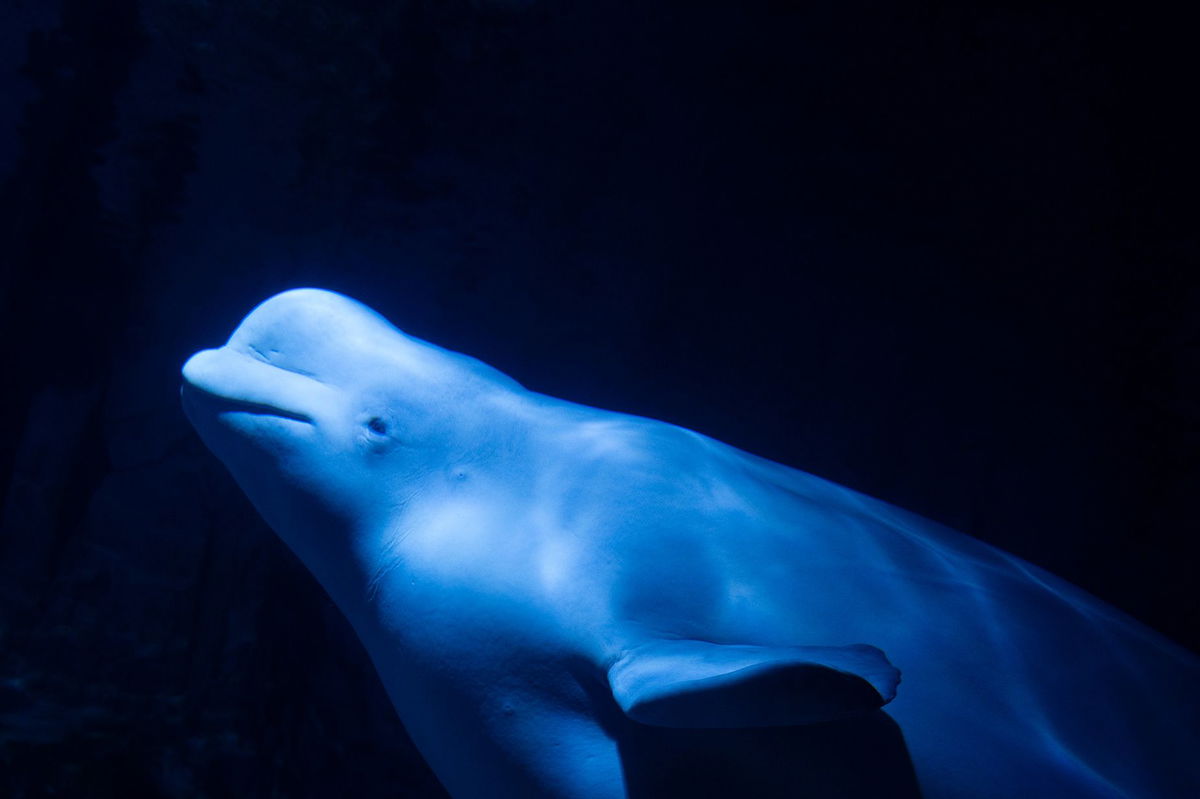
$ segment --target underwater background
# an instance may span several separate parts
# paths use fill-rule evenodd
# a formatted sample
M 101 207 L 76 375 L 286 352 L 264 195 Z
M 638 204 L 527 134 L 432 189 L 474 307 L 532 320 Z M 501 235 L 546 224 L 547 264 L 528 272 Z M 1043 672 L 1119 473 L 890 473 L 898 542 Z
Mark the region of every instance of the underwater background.
M 0 797 L 444 796 L 408 740 L 353 632 L 305 569 L 263 523 L 181 414 L 178 368 L 192 351 L 218 345 L 255 303 L 284 288 L 318 285 L 362 299 L 410 334 L 480 358 L 536 390 L 586 404 L 668 420 L 922 514 L 1046 567 L 1190 648 L 1200 650 L 1195 500 L 1200 490 L 1200 288 L 1192 197 L 1197 183 L 1185 64 L 1188 28 L 1165 11 L 1069 2 L 1030 4 L 691 2 L 127 0 L 0 3 L 0 341 L 4 381 L 0 470 Z

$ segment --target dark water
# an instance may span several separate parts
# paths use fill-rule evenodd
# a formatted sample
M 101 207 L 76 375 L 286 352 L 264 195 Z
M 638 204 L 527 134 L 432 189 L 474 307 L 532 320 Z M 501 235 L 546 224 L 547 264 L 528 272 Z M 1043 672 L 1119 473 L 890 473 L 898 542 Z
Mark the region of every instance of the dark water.
M 540 392 L 675 422 L 924 514 L 1024 557 L 1103 598 L 1192 649 L 1200 649 L 1192 504 L 1199 466 L 1196 241 L 1181 200 L 1196 178 L 1185 106 L 1184 26 L 1164 15 L 1059 2 L 1023 10 L 848 4 L 817 12 L 782 3 L 316 2 L 9 2 L 0 7 L 0 336 L 4 373 L 3 527 L 0 533 L 0 796 L 437 796 L 440 790 L 406 740 L 354 637 L 305 571 L 261 523 L 178 410 L 178 367 L 191 351 L 219 343 L 251 305 L 281 288 L 315 284 L 363 298 L 414 335 L 481 357 Z

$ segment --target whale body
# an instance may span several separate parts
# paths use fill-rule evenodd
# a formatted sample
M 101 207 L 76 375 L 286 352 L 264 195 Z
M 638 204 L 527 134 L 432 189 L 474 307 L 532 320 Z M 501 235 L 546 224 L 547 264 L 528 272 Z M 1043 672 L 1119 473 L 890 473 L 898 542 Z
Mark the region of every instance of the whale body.
M 408 336 L 364 305 L 334 292 L 297 288 L 255 307 L 223 347 L 199 352 L 183 366 L 185 410 L 208 447 L 222 460 L 264 518 L 314 574 L 357 630 L 413 742 L 454 797 L 796 796 L 811 797 L 1200 797 L 1200 659 L 1118 611 L 1028 562 L 883 502 L 664 422 L 599 410 L 538 394 L 479 361 Z

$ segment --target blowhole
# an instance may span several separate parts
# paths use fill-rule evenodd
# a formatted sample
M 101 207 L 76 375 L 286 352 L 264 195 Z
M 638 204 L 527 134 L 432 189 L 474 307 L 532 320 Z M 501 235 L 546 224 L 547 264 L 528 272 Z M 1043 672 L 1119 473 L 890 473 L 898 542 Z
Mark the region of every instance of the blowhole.
M 387 431 L 387 423 L 380 417 L 373 417 L 368 420 L 367 425 L 368 429 L 379 435 L 386 435 Z

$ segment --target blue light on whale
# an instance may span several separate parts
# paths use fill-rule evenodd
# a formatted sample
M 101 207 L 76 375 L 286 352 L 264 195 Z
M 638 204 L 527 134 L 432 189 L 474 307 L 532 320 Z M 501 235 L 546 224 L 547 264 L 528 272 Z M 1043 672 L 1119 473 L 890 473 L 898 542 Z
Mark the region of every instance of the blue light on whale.
M 1093 597 L 1014 556 L 869 497 L 666 423 L 599 410 L 534 393 L 489 366 L 406 335 L 363 305 L 335 293 L 303 288 L 278 295 L 252 310 L 223 347 L 198 353 L 184 365 L 184 406 L 204 441 L 222 460 L 262 515 L 322 583 L 361 637 L 411 738 L 455 797 L 623 797 L 718 789 L 743 795 L 985 797 L 1178 797 L 1200 792 L 1197 658 Z

